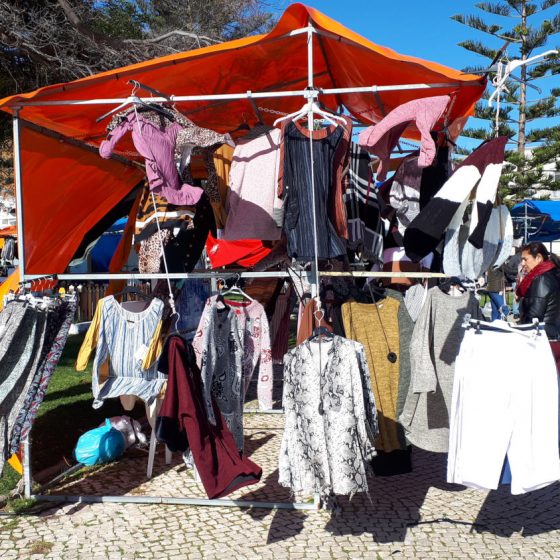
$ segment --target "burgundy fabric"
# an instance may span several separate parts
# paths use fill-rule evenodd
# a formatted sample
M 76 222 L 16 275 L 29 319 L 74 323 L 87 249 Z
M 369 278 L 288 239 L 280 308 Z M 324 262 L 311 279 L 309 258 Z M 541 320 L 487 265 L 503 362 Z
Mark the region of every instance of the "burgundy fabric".
M 542 262 L 534 267 L 523 279 L 518 286 L 516 290 L 516 294 L 518 298 L 525 297 L 530 287 L 533 280 L 537 277 L 557 267 L 555 265 L 552 261 L 548 260 Z
M 202 380 L 192 347 L 177 336 L 172 336 L 168 342 L 167 360 L 168 382 L 164 400 L 158 416 L 157 437 L 172 449 L 185 450 L 187 445 L 191 450 L 194 462 L 198 471 L 205 490 L 210 499 L 223 497 L 242 487 L 258 482 L 262 474 L 262 469 L 248 458 L 242 458 L 237 450 L 233 436 L 227 427 L 214 399 L 213 403 L 216 425 L 212 425 L 207 418 L 202 389 Z
M 558 373 L 560 376 L 560 341 L 550 341 L 550 344 L 556 364 Z

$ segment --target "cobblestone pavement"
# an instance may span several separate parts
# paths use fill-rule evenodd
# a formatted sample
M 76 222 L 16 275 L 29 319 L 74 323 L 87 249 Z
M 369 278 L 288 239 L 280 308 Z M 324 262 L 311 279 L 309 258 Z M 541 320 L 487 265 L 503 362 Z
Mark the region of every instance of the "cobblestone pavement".
M 301 558 L 435 559 L 458 558 L 560 558 L 560 484 L 523 496 L 510 496 L 508 486 L 490 494 L 445 484 L 445 457 L 414 449 L 414 473 L 394 477 L 370 479 L 370 496 L 358 495 L 351 500 L 341 500 L 341 512 L 333 516 L 330 511 L 299 511 L 165 505 L 113 504 L 40 504 L 44 509 L 36 515 L 0 518 L 0 558 L 113 559 L 172 558 L 206 559 Z M 127 455 L 117 463 L 93 470 L 54 489 L 52 493 L 107 495 L 205 496 L 176 453 L 168 467 L 159 448 L 152 480 L 146 480 L 147 455 L 136 451 Z M 235 492 L 232 497 L 259 500 L 291 501 L 290 492 L 278 486 L 276 463 L 283 425 L 283 415 L 248 414 L 246 418 L 246 451 L 263 469 L 263 483 Z

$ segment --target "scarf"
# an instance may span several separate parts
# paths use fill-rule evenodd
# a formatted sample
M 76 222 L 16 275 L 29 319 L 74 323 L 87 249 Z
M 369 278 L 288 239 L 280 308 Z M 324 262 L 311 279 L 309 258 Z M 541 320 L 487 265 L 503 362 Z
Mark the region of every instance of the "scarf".
M 542 262 L 533 268 L 523 279 L 518 286 L 516 290 L 516 294 L 519 298 L 524 297 L 527 293 L 533 280 L 537 277 L 547 272 L 556 268 L 555 264 L 551 260 L 547 260 Z

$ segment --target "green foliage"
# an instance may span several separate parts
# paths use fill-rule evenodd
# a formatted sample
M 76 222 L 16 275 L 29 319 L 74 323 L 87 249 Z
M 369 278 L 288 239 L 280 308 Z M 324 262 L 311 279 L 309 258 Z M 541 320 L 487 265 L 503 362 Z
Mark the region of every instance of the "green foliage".
M 552 88 L 549 95 L 543 96 L 539 99 L 527 101 L 526 91 L 534 80 L 560 73 L 560 55 L 550 55 L 545 59 L 514 74 L 520 82 L 510 78 L 501 94 L 499 133 L 508 136 L 515 144 L 517 149 L 507 153 L 500 188 L 502 197 L 518 200 L 540 189 L 559 189 L 560 185 L 543 172 L 544 165 L 560 161 L 560 140 L 557 126 L 542 126 L 546 120 L 560 116 L 559 98 L 560 88 Z M 560 4 L 560 0 L 543 0 L 537 3 L 526 0 L 499 0 L 501 1 L 474 3 L 476 8 L 487 14 L 486 18 L 475 15 L 454 15 L 451 19 L 482 33 L 490 39 L 490 43 L 471 39 L 457 44 L 469 51 L 491 60 L 499 53 L 494 47 L 496 39 L 511 38 L 507 54 L 509 59 L 528 57 L 553 47 L 547 44 L 553 36 L 560 32 L 560 11 L 538 24 L 533 24 L 533 16 Z M 493 137 L 496 114 L 496 107 L 488 107 L 483 101 L 476 106 L 475 116 L 488 123 L 486 127 L 467 128 L 462 136 L 483 140 Z M 531 151 L 526 151 L 526 143 L 533 144 Z M 493 72 L 487 68 L 486 73 L 492 78 Z M 483 73 L 484 69 L 476 68 L 477 73 Z

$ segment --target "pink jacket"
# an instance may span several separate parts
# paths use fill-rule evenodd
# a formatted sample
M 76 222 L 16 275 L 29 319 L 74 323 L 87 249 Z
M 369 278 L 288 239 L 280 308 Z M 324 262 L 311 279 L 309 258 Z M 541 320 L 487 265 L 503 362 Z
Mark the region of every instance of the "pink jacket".
M 137 114 L 133 111 L 113 130 L 109 133 L 107 139 L 102 142 L 99 148 L 100 156 L 106 159 L 110 158 L 117 144 L 127 132 L 132 132 L 132 139 L 135 147 L 139 154 L 145 158 L 146 173 L 151 190 L 163 196 L 169 203 L 177 205 L 195 205 L 199 200 L 203 192 L 201 188 L 181 183 L 174 160 L 174 152 L 177 135 L 183 127 L 175 122 L 170 122 L 165 128 L 161 128 L 143 117 L 142 113 Z
M 387 172 L 387 165 L 392 151 L 409 124 L 414 122 L 421 135 L 421 144 L 418 165 L 421 169 L 430 166 L 436 154 L 436 147 L 430 133 L 444 112 L 450 100 L 449 95 L 423 98 L 407 102 L 395 108 L 376 125 L 370 126 L 359 134 L 359 144 L 367 150 L 381 159 L 376 178 L 379 182 L 385 180 Z

